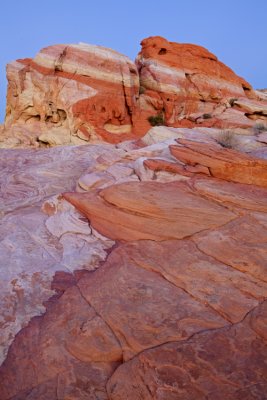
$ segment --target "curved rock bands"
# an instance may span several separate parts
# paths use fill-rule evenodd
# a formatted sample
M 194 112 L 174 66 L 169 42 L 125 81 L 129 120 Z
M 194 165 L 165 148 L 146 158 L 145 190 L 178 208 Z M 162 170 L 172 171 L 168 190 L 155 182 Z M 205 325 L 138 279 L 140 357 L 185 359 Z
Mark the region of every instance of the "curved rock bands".
M 8 65 L 7 74 L 10 84 L 8 89 L 6 127 L 10 127 L 17 122 L 41 122 L 39 130 L 48 131 L 45 139 L 43 134 L 41 140 L 46 141 L 50 144 L 61 144 L 52 142 L 49 132 L 52 127 L 57 130 L 59 137 L 63 128 L 70 132 L 70 138 L 64 136 L 66 144 L 74 141 L 73 137 L 87 141 L 105 140 L 111 142 L 119 142 L 133 137 L 132 126 L 135 113 L 136 102 L 139 92 L 139 79 L 135 64 L 126 57 L 106 48 L 104 57 L 99 57 L 97 47 L 92 46 L 96 57 L 89 53 L 83 51 L 84 46 L 73 48 L 68 46 L 60 65 L 58 59 L 64 47 L 51 46 L 45 49 L 33 60 L 27 59 Z
M 131 241 L 132 240 L 149 239 L 153 240 L 180 239 L 191 235 L 202 230 L 222 225 L 238 216 L 237 215 L 211 201 L 200 198 L 193 193 L 189 186 L 180 182 L 161 183 L 155 182 L 133 182 L 117 185 L 100 191 L 94 190 L 85 194 L 73 193 L 64 193 L 63 197 L 74 205 L 77 209 L 88 217 L 94 227 L 105 235 L 115 240 Z
M 145 39 L 141 42 L 142 50 L 139 55 L 145 59 L 154 59 L 165 65 L 175 68 L 187 69 L 195 72 L 196 71 L 212 76 L 216 76 L 226 80 L 234 82 L 249 88 L 251 87 L 245 80 L 237 76 L 230 68 L 219 62 L 216 56 L 203 47 L 196 45 L 171 42 L 159 36 L 156 36 Z
M 183 146 L 170 145 L 171 154 L 181 162 L 194 166 L 199 165 L 208 168 L 211 175 L 217 178 L 224 179 L 229 181 L 261 186 L 265 188 L 267 187 L 267 161 L 254 158 L 231 149 L 225 149 L 219 146 L 203 143 L 197 143 L 189 140 L 181 139 L 177 139 L 177 142 Z

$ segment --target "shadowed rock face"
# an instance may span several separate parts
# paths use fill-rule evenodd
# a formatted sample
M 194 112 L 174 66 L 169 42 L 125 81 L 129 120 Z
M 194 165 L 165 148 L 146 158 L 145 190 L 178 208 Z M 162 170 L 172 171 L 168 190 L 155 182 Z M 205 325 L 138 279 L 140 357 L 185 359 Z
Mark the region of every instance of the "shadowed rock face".
M 2 146 L 7 147 L 51 145 L 78 144 L 101 142 L 118 143 L 125 140 L 143 136 L 150 129 L 150 124 L 164 124 L 175 127 L 183 126 L 250 127 L 257 121 L 266 123 L 267 100 L 260 92 L 255 92 L 247 82 L 218 60 L 216 56 L 200 46 L 170 42 L 160 37 L 149 37 L 141 42 L 142 48 L 136 59 L 135 63 L 125 56 L 111 49 L 82 43 L 76 44 L 50 46 L 43 49 L 32 59 L 21 59 L 7 65 L 7 76 L 8 84 L 5 129 L 1 134 Z
M 200 399 L 261 400 L 266 397 L 267 381 L 266 359 L 267 239 L 267 199 L 265 161 L 219 146 L 215 139 L 217 129 L 198 130 L 165 128 L 155 128 L 138 143 L 133 141 L 115 145 L 95 145 L 36 150 L 0 150 L 2 169 L 0 232 L 1 318 L 1 341 L 0 400 L 83 400 Z M 267 146 L 261 141 L 262 150 Z

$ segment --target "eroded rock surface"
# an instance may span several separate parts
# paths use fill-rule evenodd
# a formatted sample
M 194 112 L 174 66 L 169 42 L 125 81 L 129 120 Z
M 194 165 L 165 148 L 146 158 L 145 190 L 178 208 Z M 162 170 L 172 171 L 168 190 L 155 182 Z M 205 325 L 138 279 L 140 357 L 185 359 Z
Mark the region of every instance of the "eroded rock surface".
M 9 148 L 31 146 L 35 147 L 93 143 L 104 141 L 114 143 L 141 137 L 148 131 L 151 125 L 183 126 L 187 127 L 202 126 L 223 128 L 252 127 L 257 123 L 267 124 L 267 101 L 262 92 L 254 91 L 249 83 L 235 74 L 232 70 L 217 59 L 217 57 L 201 46 L 170 42 L 160 36 L 145 38 L 141 43 L 142 47 L 134 63 L 127 57 L 111 49 L 83 43 L 54 45 L 44 48 L 33 58 L 19 59 L 7 65 L 7 76 L 8 84 L 5 126 L 0 135 L 0 146 Z
M 167 125 L 174 126 L 193 126 L 198 124 L 206 126 L 230 127 L 241 126 L 251 126 L 258 119 L 265 120 L 266 110 L 266 100 L 257 94 L 245 80 L 239 77 L 228 67 L 218 60 L 216 56 L 200 46 L 170 42 L 162 37 L 150 37 L 141 42 L 142 48 L 137 57 L 136 62 L 140 76 L 140 84 L 142 95 L 140 99 L 142 110 L 153 115 L 161 114 L 164 118 Z
M 109 240 L 96 238 L 92 233 L 87 220 L 61 198 L 60 193 L 68 188 L 75 189 L 76 183 L 82 172 L 95 167 L 97 157 L 107 155 L 121 158 L 122 151 L 114 149 L 108 146 L 87 146 L 58 148 L 47 150 L 1 150 L 1 217 L 0 221 L 1 285 L 0 303 L 2 311 L 0 321 L 1 332 L 0 337 L 0 360 L 4 359 L 9 345 L 18 331 L 28 323 L 33 316 L 42 314 L 45 310 L 44 303 L 55 293 L 50 284 L 56 271 L 61 271 L 69 273 L 79 269 L 93 270 L 98 267 L 100 261 L 105 259 L 108 250 L 114 243 Z
M 40 141 L 53 145 L 73 143 L 78 144 L 88 141 L 103 141 L 116 142 L 124 140 L 131 136 L 139 87 L 139 78 L 135 64 L 128 58 L 110 49 L 81 43 L 76 45 L 55 45 L 43 49 L 32 59 L 17 60 L 7 66 L 8 91 L 7 98 L 6 127 L 9 128 L 16 123 L 19 127 L 22 123 L 30 124 L 39 122 L 39 130 L 36 134 Z
M 1 194 L 2 200 L 0 234 L 1 266 L 1 347 L 3 364 L 0 368 L 0 400 L 107 399 L 159 399 L 232 399 L 263 400 L 266 392 L 266 320 L 267 198 L 265 161 L 218 145 L 216 129 L 154 128 L 142 140 L 113 145 L 96 145 L 37 150 L 1 150 L 2 179 Z
M 119 367 L 109 381 L 108 386 L 109 398 L 113 400 L 134 399 L 162 399 L 166 400 L 177 399 L 218 399 L 241 400 L 264 399 L 267 387 L 266 374 L 266 362 L 267 351 L 266 344 L 256 330 L 257 324 L 261 325 L 261 318 L 266 318 L 266 301 L 253 311 L 241 322 L 231 327 L 197 334 L 187 341 L 168 343 L 150 350 L 145 351 L 130 361 Z

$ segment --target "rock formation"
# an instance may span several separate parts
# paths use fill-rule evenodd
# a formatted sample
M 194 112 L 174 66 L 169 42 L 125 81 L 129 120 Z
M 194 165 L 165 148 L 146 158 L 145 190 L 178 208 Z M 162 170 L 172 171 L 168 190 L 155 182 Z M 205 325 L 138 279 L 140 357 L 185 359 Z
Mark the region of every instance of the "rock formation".
M 195 122 L 205 123 L 209 126 L 222 125 L 221 119 L 226 109 L 234 105 L 234 99 L 241 98 L 257 98 L 251 86 L 243 79 L 238 77 L 232 70 L 219 61 L 217 57 L 202 47 L 194 45 L 174 43 L 160 37 L 153 37 L 141 41 L 142 49 L 137 58 L 137 64 L 140 76 L 140 85 L 145 92 L 142 107 L 152 112 L 154 108 L 163 113 L 167 125 L 178 126 L 183 122 L 192 127 Z M 229 114 L 229 123 L 234 124 Z
M 43 131 L 38 140 L 54 144 L 82 143 L 82 141 L 93 141 L 99 138 L 108 141 L 117 142 L 128 138 L 131 134 L 139 87 L 139 79 L 136 66 L 130 59 L 110 49 L 86 44 L 62 45 L 51 46 L 43 49 L 32 59 L 17 60 L 7 66 L 8 91 L 7 96 L 6 127 L 10 127 L 16 122 L 30 123 L 40 121 Z
M 126 57 L 108 49 L 86 45 L 52 46 L 42 50 L 35 58 L 16 61 L 7 67 L 9 81 L 5 127 L 0 132 L 4 149 L 0 149 L 1 182 L 0 189 L 0 290 L 0 400 L 7 400 L 225 400 L 264 400 L 267 392 L 267 335 L 267 167 L 266 104 L 263 92 L 255 91 L 208 51 L 198 46 L 171 43 L 162 38 L 155 37 L 144 40 L 135 64 Z M 165 122 L 168 126 L 157 126 L 148 130 L 150 122 Z M 230 131 L 220 130 L 222 126 L 240 127 Z M 44 148 L 46 144 L 63 146 Z
M 150 37 L 141 42 L 142 48 L 135 62 L 111 49 L 81 43 L 77 45 L 54 45 L 43 49 L 32 59 L 21 59 L 7 65 L 7 73 L 8 85 L 5 130 L 0 136 L 3 143 L 1 147 L 39 146 L 45 143 L 51 146 L 57 145 L 94 143 L 104 141 L 115 143 L 143 136 L 149 130 L 150 124 L 161 124 L 176 127 L 183 126 L 192 127 L 196 125 L 222 128 L 251 127 L 258 121 L 267 123 L 267 100 L 263 92 L 254 91 L 250 85 L 217 59 L 217 57 L 204 48 L 195 45 L 172 43 L 161 37 Z
M 1 161 L 4 167 L 1 190 L 4 205 L 1 221 L 1 252 L 4 267 L 1 271 L 1 308 L 5 310 L 1 322 L 1 356 L 4 361 L 0 369 L 0 400 L 69 399 L 206 399 L 262 399 L 267 388 L 265 359 L 267 355 L 265 324 L 267 291 L 266 268 L 267 207 L 266 162 L 220 146 L 214 137 L 216 130 L 206 128 L 204 133 L 197 129 L 153 128 L 141 141 L 130 141 L 116 145 L 93 145 L 34 150 L 1 150 Z

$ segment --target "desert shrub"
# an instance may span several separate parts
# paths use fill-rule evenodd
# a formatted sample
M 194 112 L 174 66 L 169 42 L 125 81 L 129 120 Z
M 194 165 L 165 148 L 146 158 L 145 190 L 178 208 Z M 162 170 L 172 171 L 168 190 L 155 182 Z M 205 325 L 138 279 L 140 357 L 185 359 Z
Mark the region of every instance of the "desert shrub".
M 164 116 L 162 112 L 158 113 L 157 115 L 148 117 L 148 120 L 151 126 L 158 126 L 165 125 L 165 121 Z
M 139 88 L 139 95 L 146 93 L 145 92 L 145 87 L 141 86 Z
M 209 113 L 204 113 L 202 117 L 204 119 L 208 119 L 212 118 L 212 115 Z
M 222 147 L 232 149 L 236 147 L 237 143 L 235 136 L 235 133 L 230 130 L 225 130 L 221 131 L 216 140 Z
M 254 132 L 256 135 L 259 134 L 264 131 L 267 131 L 267 125 L 266 125 L 263 123 L 256 123 L 253 128 Z
M 233 107 L 235 103 L 235 101 L 239 100 L 236 98 L 231 98 L 230 100 L 229 98 L 229 103 L 231 107 Z

